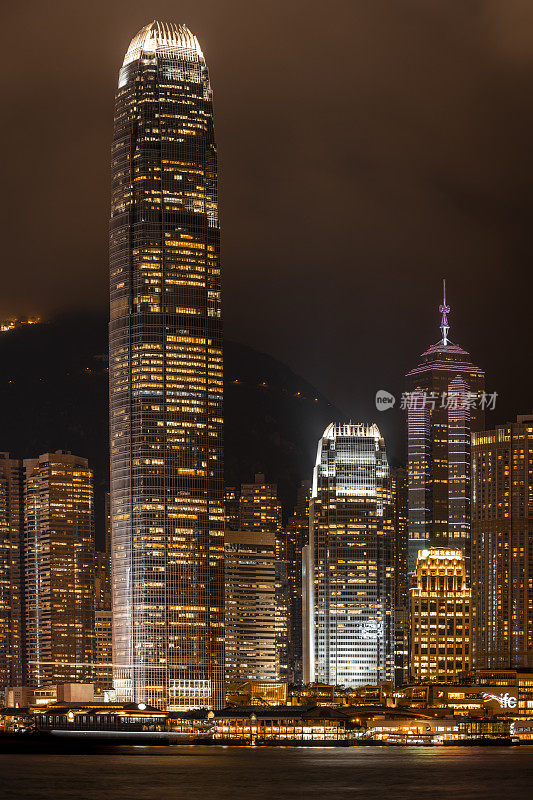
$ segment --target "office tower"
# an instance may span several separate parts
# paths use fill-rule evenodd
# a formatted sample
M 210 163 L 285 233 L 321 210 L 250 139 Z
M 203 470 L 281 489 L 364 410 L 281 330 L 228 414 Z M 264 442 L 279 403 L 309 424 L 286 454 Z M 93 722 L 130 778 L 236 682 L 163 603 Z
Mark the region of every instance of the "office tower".
M 272 532 L 249 531 L 227 531 L 225 538 L 225 619 L 226 645 L 226 677 L 228 681 L 267 680 L 280 680 L 282 668 L 279 643 L 280 637 L 285 633 L 286 619 L 278 601 L 279 583 L 275 536 Z
M 241 484 L 239 499 L 239 530 L 260 533 L 271 533 L 275 534 L 276 556 L 276 613 L 277 617 L 276 636 L 279 665 L 279 677 L 285 681 L 290 678 L 288 661 L 288 606 L 289 602 L 288 591 L 286 540 L 285 533 L 282 529 L 282 507 L 277 495 L 277 484 L 267 483 L 264 474 L 258 473 L 251 484 Z
M 415 573 L 410 591 L 411 605 L 411 644 L 410 648 L 411 676 L 416 682 L 429 680 L 448 681 L 470 668 L 471 660 L 470 633 L 471 596 L 463 551 L 459 550 L 432 548 L 418 553 Z
M 286 550 L 288 597 L 288 630 L 289 672 L 295 683 L 302 683 L 302 556 L 304 546 L 308 544 L 309 532 L 309 506 L 311 483 L 306 480 L 301 483 L 297 493 L 297 499 L 293 514 L 288 521 L 286 528 Z
M 239 490 L 235 487 L 226 487 L 224 491 L 225 523 L 226 530 L 239 530 Z
M 23 684 L 24 675 L 23 606 L 23 577 L 21 555 L 23 528 L 23 498 L 22 461 L 10 458 L 9 453 L 0 452 L 0 690 L 10 686 Z
M 264 474 L 256 474 L 254 484 L 242 484 L 239 502 L 239 530 L 280 533 L 282 526 L 282 507 L 277 495 L 277 488 L 276 484 L 267 483 Z
M 304 683 L 317 682 L 354 687 L 393 679 L 393 650 L 394 628 L 393 614 L 394 582 L 393 545 L 394 527 L 390 477 L 384 441 L 376 425 L 331 423 L 319 441 L 310 508 L 310 540 L 304 551 Z
M 470 433 L 483 428 L 485 398 L 484 391 L 484 372 L 472 362 L 470 355 L 448 339 L 449 328 L 448 315 L 450 311 L 445 294 L 441 307 L 441 339 L 422 354 L 420 363 L 406 375 L 408 393 L 405 399 L 408 411 L 408 473 L 409 477 L 408 524 L 409 547 L 408 568 L 410 575 L 414 571 L 418 550 L 433 547 L 462 548 L 468 560 L 469 552 L 470 491 Z
M 24 510 L 25 522 L 24 545 L 26 651 L 30 686 L 40 686 L 46 683 L 83 682 L 92 678 L 92 663 L 94 659 L 94 555 L 93 476 L 86 459 L 58 451 L 24 461 Z
M 212 93 L 206 63 L 196 37 L 184 26 L 153 21 L 132 39 L 119 74 L 112 153 L 112 201 L 110 231 L 110 411 L 113 619 L 113 660 L 118 666 L 114 680 L 120 699 L 174 709 L 223 704 L 224 644 L 223 574 L 224 552 L 221 286 L 217 205 L 217 157 L 213 123 Z
M 494 430 L 476 432 L 472 438 L 472 569 L 474 665 L 479 668 L 498 669 L 533 668 L 533 415 L 517 417 L 517 421 L 498 426 Z
M 407 566 L 408 540 L 408 483 L 407 470 L 403 467 L 391 468 L 391 482 L 394 512 L 394 549 L 395 592 L 394 607 L 395 639 L 394 655 L 395 663 L 395 671 L 394 680 L 395 686 L 401 686 L 407 684 L 409 677 L 409 604 Z
M 95 652 L 93 674 L 93 678 L 95 685 L 98 689 L 103 690 L 112 688 L 113 682 L 112 655 L 112 614 L 111 609 L 99 608 L 97 607 L 95 611 Z

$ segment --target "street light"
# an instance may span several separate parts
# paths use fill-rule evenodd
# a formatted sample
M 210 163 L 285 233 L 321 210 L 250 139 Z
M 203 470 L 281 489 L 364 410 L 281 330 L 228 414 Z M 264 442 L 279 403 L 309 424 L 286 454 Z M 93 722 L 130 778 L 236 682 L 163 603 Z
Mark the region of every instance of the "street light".
M 255 747 L 254 731 L 255 727 L 257 724 L 257 717 L 254 712 L 250 716 L 250 733 L 251 745 Z

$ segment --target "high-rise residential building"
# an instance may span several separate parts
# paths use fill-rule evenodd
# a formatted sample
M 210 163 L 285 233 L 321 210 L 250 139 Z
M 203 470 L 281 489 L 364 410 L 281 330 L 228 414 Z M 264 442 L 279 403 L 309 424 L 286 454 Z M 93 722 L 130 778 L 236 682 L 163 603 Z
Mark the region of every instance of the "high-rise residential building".
M 445 294 L 441 307 L 441 340 L 427 349 L 422 355 L 419 364 L 407 374 L 408 444 L 408 526 L 409 548 L 408 571 L 413 574 L 419 550 L 431 547 L 461 548 L 469 559 L 470 517 L 470 432 L 482 429 L 484 424 L 484 372 L 472 362 L 469 353 L 450 341 L 448 317 L 450 311 Z
M 301 483 L 297 493 L 297 499 L 293 514 L 288 521 L 286 528 L 286 552 L 288 595 L 288 633 L 289 673 L 295 683 L 302 683 L 302 660 L 303 656 L 302 643 L 302 562 L 303 548 L 308 544 L 309 534 L 309 507 L 311 484 L 307 479 Z
M 239 504 L 239 529 L 241 530 L 279 533 L 282 528 L 282 507 L 277 495 L 277 484 L 267 483 L 264 474 L 256 474 L 254 483 L 241 485 Z
M 416 681 L 426 681 L 430 680 L 447 681 L 452 680 L 471 667 L 471 595 L 463 550 L 431 548 L 418 553 L 415 573 L 410 591 L 411 609 L 411 631 L 410 664 L 411 678 Z
M 354 687 L 393 679 L 394 665 L 393 651 L 394 637 L 393 603 L 394 599 L 394 525 L 390 477 L 385 444 L 377 425 L 331 423 L 319 440 L 310 507 L 310 540 L 305 548 L 303 581 L 304 593 L 304 683 L 317 682 Z
M 477 668 L 498 669 L 533 668 L 533 415 L 518 416 L 517 421 L 498 426 L 494 429 L 475 433 L 472 438 L 472 527 L 471 560 L 473 600 L 473 629 L 474 663 Z
M 94 656 L 94 550 L 93 475 L 86 459 L 60 451 L 24 461 L 24 507 L 25 525 L 23 553 L 25 589 L 25 633 L 29 683 L 37 687 L 47 683 L 83 682 L 91 679 Z
M 9 453 L 0 452 L 0 691 L 9 685 L 21 685 L 24 679 L 23 596 L 22 544 L 23 532 L 23 491 L 22 464 L 20 460 L 10 458 Z
M 394 649 L 395 669 L 394 682 L 395 686 L 401 686 L 407 684 L 409 677 L 409 605 L 407 568 L 408 550 L 408 480 L 406 468 L 402 467 L 391 468 L 391 482 L 394 512 L 394 533 L 393 542 L 395 581 L 394 615 L 395 633 L 395 644 Z
M 277 568 L 276 539 L 274 533 L 255 531 L 227 531 L 225 538 L 225 621 L 226 643 L 226 679 L 233 682 L 252 680 L 280 680 L 282 676 L 281 652 L 279 642 L 285 631 L 286 621 L 283 607 L 278 603 L 279 585 L 279 573 Z
M 217 154 L 214 134 L 212 94 L 206 63 L 197 38 L 184 26 L 156 21 L 143 28 L 132 40 L 119 73 L 112 152 L 112 200 L 110 230 L 110 414 L 113 624 L 113 661 L 117 666 L 115 682 L 119 698 L 172 709 L 223 704 L 224 648 L 224 547 L 221 287 L 217 201 Z

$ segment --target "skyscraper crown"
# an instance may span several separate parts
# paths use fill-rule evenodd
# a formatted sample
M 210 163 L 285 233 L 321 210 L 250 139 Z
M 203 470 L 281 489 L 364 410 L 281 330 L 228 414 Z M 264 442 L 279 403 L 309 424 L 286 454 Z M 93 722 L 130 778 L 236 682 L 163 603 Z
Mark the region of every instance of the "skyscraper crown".
M 123 66 L 139 58 L 145 53 L 158 53 L 164 55 L 171 55 L 179 52 L 180 57 L 195 60 L 204 60 L 203 54 L 196 36 L 184 25 L 180 25 L 155 20 L 141 29 L 131 42 L 124 58 Z

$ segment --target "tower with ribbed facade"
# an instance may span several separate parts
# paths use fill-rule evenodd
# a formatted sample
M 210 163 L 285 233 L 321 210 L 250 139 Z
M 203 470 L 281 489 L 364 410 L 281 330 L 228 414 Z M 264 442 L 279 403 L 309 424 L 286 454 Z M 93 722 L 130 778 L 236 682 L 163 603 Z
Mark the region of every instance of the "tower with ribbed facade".
M 315 682 L 356 687 L 393 679 L 394 620 L 393 615 L 394 575 L 394 526 L 390 474 L 384 440 L 377 425 L 331 423 L 319 440 L 310 505 L 309 544 L 303 548 L 303 683 Z
M 212 95 L 207 66 L 197 39 L 185 26 L 153 21 L 132 39 L 120 71 L 116 96 L 112 153 L 112 192 L 110 234 L 110 404 L 113 637 L 114 682 L 120 698 L 173 709 L 220 704 L 223 699 L 223 425 L 222 347 L 216 145 L 214 136 Z

